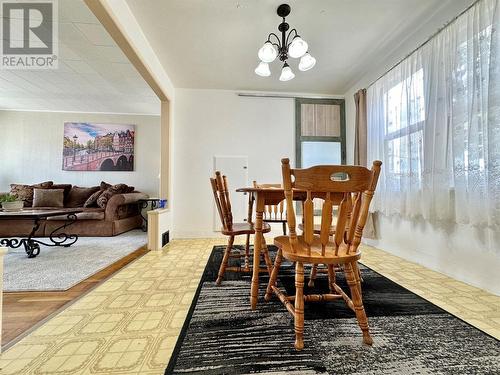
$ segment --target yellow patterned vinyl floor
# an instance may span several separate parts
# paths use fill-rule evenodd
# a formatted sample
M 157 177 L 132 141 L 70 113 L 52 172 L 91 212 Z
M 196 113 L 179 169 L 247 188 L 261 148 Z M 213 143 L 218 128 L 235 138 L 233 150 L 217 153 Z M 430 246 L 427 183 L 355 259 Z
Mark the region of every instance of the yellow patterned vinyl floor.
M 213 246 L 224 243 L 220 238 L 199 240 L 174 240 L 163 252 L 150 252 L 132 263 L 4 352 L 0 359 L 0 374 L 163 374 L 190 306 L 201 276 Z M 379 250 L 365 246 L 362 261 L 369 267 L 494 336 L 500 339 L 500 298 Z

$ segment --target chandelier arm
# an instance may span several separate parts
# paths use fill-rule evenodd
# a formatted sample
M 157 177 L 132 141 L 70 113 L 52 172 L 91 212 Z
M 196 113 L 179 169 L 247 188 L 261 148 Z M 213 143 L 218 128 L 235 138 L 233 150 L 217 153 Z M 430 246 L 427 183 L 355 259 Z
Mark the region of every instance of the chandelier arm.
M 289 39 L 291 35 L 293 31 L 294 33 L 294 39 L 297 36 L 299 36 L 297 31 L 295 28 L 291 30 L 290 31 L 287 36 L 286 41 L 286 48 L 288 49 L 289 45 L 290 47 L 291 42 L 289 43 L 288 44 L 289 40 Z M 292 40 L 293 42 L 293 39 Z
M 274 45 L 278 47 L 278 50 L 282 49 L 281 48 L 281 43 L 279 37 L 274 33 L 270 33 L 268 36 L 268 37 L 267 41 L 272 43 Z M 278 42 L 279 43 L 275 43 L 271 42 L 271 36 L 274 36 Z

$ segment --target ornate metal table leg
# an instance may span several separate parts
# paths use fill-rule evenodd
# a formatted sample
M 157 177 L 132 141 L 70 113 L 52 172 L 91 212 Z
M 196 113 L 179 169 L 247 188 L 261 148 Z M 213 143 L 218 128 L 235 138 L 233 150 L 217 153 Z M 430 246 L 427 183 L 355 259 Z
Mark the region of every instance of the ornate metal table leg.
M 24 239 L 23 238 L 22 242 L 24 245 L 25 251 L 28 256 L 28 258 L 35 258 L 40 252 L 40 245 L 36 242 L 34 240 Z
M 65 233 L 66 232 L 57 233 L 58 231 L 63 230 L 77 221 L 77 217 L 76 214 L 68 214 L 66 222 L 61 226 L 55 229 L 50 233 L 49 238 L 52 244 L 46 244 L 40 241 L 36 241 L 47 246 L 59 246 L 68 247 L 75 243 L 78 239 L 78 235 L 73 235 Z
M 139 201 L 138 203 L 140 216 L 143 220 L 143 224 L 142 224 L 141 228 L 143 232 L 147 232 L 147 217 L 144 216 L 142 212 L 144 208 L 145 209 L 148 208 L 149 204 L 149 202 L 147 201 Z
M 36 218 L 38 219 L 35 219 L 34 225 L 27 239 L 25 239 L 21 240 L 24 246 L 25 251 L 28 256 L 28 258 L 33 258 L 37 256 L 39 254 L 40 250 L 40 246 L 33 240 L 32 239 L 38 229 L 39 229 L 40 225 L 40 219 Z

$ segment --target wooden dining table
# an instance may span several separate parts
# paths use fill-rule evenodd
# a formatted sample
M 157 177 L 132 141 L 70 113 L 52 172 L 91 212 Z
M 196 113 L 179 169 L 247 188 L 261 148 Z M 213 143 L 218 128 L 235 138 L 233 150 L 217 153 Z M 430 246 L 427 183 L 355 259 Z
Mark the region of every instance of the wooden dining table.
M 266 205 L 275 205 L 285 199 L 284 189 L 280 187 L 273 187 L 268 186 L 264 187 L 246 187 L 236 189 L 236 192 L 251 194 L 255 197 L 256 215 L 254 226 L 255 232 L 253 258 L 253 267 L 250 298 L 251 308 L 256 309 L 258 300 L 259 286 L 259 274 L 260 254 L 263 243 L 263 215 Z M 306 193 L 302 191 L 294 190 L 293 199 L 296 200 L 301 201 L 306 199 Z

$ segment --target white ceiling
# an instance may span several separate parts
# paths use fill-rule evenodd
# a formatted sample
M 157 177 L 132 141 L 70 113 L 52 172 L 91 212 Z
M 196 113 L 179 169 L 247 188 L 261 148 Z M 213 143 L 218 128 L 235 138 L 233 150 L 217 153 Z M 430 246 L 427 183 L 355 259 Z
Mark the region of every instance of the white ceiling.
M 46 110 L 54 111 L 98 112 L 121 113 L 156 114 L 160 113 L 160 101 L 82 0 L 63 0 L 59 2 L 59 68 L 55 70 L 22 71 L 18 70 L 0 70 L 0 109 Z
M 290 64 L 297 77 L 290 82 L 279 82 L 278 77 L 281 66 L 277 60 L 271 64 L 272 76 L 264 78 L 255 75 L 253 71 L 258 62 L 257 52 L 270 32 L 277 32 L 277 27 L 281 20 L 276 14 L 276 7 L 285 0 L 126 0 L 175 87 L 281 91 L 332 94 L 344 94 L 374 62 L 391 52 L 422 23 L 440 8 L 454 0 L 287 0 L 293 9 L 286 21 L 309 43 L 311 54 L 317 58 L 317 65 L 309 72 L 300 72 L 297 68 L 298 60 L 294 59 Z

